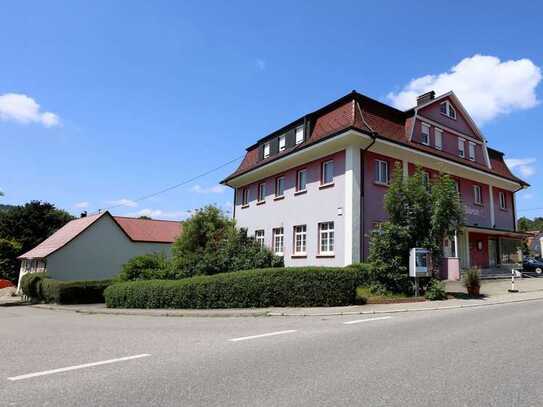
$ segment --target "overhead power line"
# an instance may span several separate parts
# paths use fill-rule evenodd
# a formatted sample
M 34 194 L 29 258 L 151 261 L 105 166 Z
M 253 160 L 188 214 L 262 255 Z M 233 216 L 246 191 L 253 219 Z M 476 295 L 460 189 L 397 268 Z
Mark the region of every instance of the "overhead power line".
M 189 179 L 183 181 L 177 184 L 170 186 L 158 191 L 139 197 L 130 201 L 134 202 L 139 202 L 156 196 L 170 191 L 188 184 L 198 179 L 208 175 L 221 169 L 243 158 L 243 156 L 239 156 L 237 157 L 209 170 L 199 174 Z M 116 204 L 105 208 L 99 209 L 99 213 L 100 212 L 120 207 L 127 206 L 121 203 L 122 204 Z

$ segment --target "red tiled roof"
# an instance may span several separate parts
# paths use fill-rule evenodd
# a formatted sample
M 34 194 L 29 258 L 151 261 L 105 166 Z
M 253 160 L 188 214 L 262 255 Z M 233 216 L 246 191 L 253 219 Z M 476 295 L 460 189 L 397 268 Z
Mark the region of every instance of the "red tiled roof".
M 101 214 L 91 215 L 86 217 L 73 220 L 65 225 L 44 241 L 29 251 L 18 257 L 20 259 L 25 259 L 44 258 L 56 251 L 68 243 L 80 234 L 96 221 L 108 212 L 105 212 Z
M 116 223 L 127 236 L 131 240 L 137 242 L 162 243 L 173 243 L 181 233 L 182 229 L 182 223 L 174 221 L 151 220 L 123 217 L 112 217 Z M 111 216 L 107 211 L 100 214 L 92 215 L 86 217 L 73 220 L 68 223 L 40 244 L 17 258 L 21 259 L 29 259 L 44 258 L 63 247 L 79 235 L 99 219 L 104 216 Z
M 492 168 L 473 162 L 469 162 L 454 155 L 415 142 L 409 141 L 412 122 L 412 110 L 402 112 L 358 93 L 352 92 L 319 110 L 308 115 L 313 121 L 312 131 L 308 138 L 301 144 L 262 160 L 258 159 L 258 145 L 251 146 L 237 169 L 222 182 L 224 183 L 237 176 L 318 142 L 327 137 L 332 136 L 350 128 L 357 129 L 367 133 L 375 132 L 375 136 L 387 140 L 455 162 L 526 185 L 528 184 L 511 173 L 503 159 L 503 154 L 488 148 Z
M 144 219 L 124 217 L 115 216 L 114 218 L 119 225 L 129 237 L 132 241 L 142 242 L 173 243 L 182 232 L 182 223 L 177 221 L 155 220 Z

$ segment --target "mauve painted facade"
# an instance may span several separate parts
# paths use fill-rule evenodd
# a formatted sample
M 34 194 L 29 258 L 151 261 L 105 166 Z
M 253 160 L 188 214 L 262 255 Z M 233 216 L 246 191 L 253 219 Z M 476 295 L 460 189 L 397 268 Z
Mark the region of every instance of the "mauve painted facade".
M 412 175 L 418 166 L 429 174 L 431 183 L 443 173 L 449 174 L 458 184 L 460 196 L 465 212 L 464 226 L 458 232 L 454 242 L 444 242 L 449 257 L 445 262 L 445 275 L 459 276 L 459 267 L 493 267 L 503 259 L 511 259 L 512 241 L 519 242 L 523 235 L 516 231 L 514 193 L 528 184 L 511 174 L 500 152 L 488 149 L 486 142 L 455 96 L 451 93 L 402 113 L 358 94 L 354 93 L 292 123 L 292 128 L 303 126 L 305 133 L 301 143 L 277 152 L 277 156 L 263 157 L 259 160 L 255 152 L 262 150 L 263 143 L 278 143 L 274 138 L 293 131 L 288 126 L 266 137 L 247 150 L 246 157 L 238 169 L 224 183 L 235 188 L 235 216 L 238 226 L 246 228 L 251 236 L 257 231 L 264 231 L 264 244 L 273 249 L 273 230 L 282 226 L 284 235 L 284 257 L 286 266 L 344 266 L 354 262 L 366 260 L 369 254 L 369 241 L 372 231 L 388 218 L 384 205 L 384 197 L 389 187 L 376 176 L 377 161 L 386 162 L 390 180 L 396 166 L 400 166 L 403 175 Z M 319 227 L 321 222 L 334 222 L 334 252 L 321 257 Z M 307 252 L 302 256 L 295 256 L 293 227 L 297 225 L 307 225 Z M 322 188 L 322 163 L 328 160 L 334 161 L 334 178 L 332 187 Z M 296 173 L 301 168 L 307 169 L 307 191 L 296 194 Z M 280 200 L 274 197 L 275 181 L 278 176 L 285 176 L 285 194 Z M 442 102 L 449 102 L 457 112 L 455 120 L 439 111 Z M 423 145 L 421 135 L 422 122 L 430 127 L 430 140 Z M 262 182 L 267 187 L 264 202 L 257 202 L 258 186 Z M 459 138 L 464 140 L 465 157 L 459 156 Z M 442 131 L 442 145 L 436 144 L 436 128 Z M 475 158 L 470 160 L 470 141 L 475 149 Z M 248 189 L 248 203 L 243 203 L 243 189 Z M 480 203 L 476 198 L 476 190 L 480 190 Z

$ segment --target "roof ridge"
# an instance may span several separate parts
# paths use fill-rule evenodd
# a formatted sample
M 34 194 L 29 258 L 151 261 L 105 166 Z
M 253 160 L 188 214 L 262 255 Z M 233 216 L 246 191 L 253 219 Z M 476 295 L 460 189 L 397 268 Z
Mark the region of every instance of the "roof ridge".
M 164 222 L 168 222 L 181 223 L 184 221 L 178 220 L 180 221 L 175 220 L 159 219 L 148 219 L 135 217 L 123 216 L 119 216 L 115 215 L 114 218 L 128 219 L 135 220 L 145 221 Z

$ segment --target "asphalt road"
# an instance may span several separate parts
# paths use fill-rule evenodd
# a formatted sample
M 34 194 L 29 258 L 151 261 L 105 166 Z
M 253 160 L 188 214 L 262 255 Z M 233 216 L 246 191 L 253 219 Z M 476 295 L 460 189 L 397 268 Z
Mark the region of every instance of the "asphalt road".
M 22 307 L 0 308 L 0 406 L 373 406 L 543 406 L 543 300 L 525 303 L 457 310 L 356 317 L 175 318 L 99 315 L 87 315 Z

